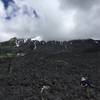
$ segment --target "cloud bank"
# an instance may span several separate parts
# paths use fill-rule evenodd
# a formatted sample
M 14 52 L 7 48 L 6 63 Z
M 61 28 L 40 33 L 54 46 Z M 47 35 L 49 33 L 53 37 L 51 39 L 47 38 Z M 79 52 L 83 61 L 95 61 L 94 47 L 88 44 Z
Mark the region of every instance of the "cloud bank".
M 100 33 L 99 35 L 100 29 L 100 13 L 99 15 L 100 9 L 100 1 L 98 0 L 41 0 L 43 1 L 39 0 L 8 0 L 8 2 L 2 2 L 2 0 L 0 0 L 0 41 L 4 41 L 9 39 L 10 38 L 15 36 L 19 38 L 33 38 L 40 37 L 44 40 L 61 40 L 80 39 L 92 38 L 95 39 L 100 39 Z M 5 1 L 7 0 L 3 0 Z M 7 4 L 7 8 L 6 6 Z

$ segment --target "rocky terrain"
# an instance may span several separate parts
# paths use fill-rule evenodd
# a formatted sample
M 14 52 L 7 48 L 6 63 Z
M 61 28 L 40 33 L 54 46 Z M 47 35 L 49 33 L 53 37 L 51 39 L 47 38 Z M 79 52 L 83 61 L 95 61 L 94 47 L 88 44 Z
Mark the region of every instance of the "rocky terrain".
M 46 100 L 100 100 L 100 41 L 98 40 L 86 39 L 88 40 L 81 40 L 65 41 L 61 42 L 57 41 L 47 41 L 49 42 L 41 41 L 42 42 L 37 41 L 33 41 L 21 42 L 19 46 L 19 47 L 12 45 L 12 49 L 10 52 L 14 51 L 13 53 L 17 55 L 15 56 L 0 57 L 0 100 L 42 100 L 41 90 L 42 86 L 46 85 L 50 86 L 50 88 L 46 95 L 48 99 Z M 87 93 L 80 85 L 80 80 L 83 75 L 84 77 L 84 75 L 88 76 L 90 80 L 91 80 L 95 87 L 91 91 L 90 95 L 89 97 Z M 22 52 L 25 55 L 21 55 Z M 17 53 L 19 53 L 18 57 Z M 0 50 L 2 50 L 1 47 Z

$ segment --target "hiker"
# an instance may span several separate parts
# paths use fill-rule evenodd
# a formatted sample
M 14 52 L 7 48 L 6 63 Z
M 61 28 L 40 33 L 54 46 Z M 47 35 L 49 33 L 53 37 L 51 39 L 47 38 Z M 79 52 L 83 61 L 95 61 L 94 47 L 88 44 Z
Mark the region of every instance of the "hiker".
M 86 96 L 89 100 L 90 98 L 95 98 L 95 91 L 94 91 L 94 87 L 90 80 L 88 79 L 88 77 L 81 77 L 81 81 L 80 84 L 82 88 L 83 93 L 82 94 L 84 94 L 84 96 Z M 85 93 L 85 94 L 84 93 Z
M 48 92 L 50 88 L 51 87 L 47 85 L 43 85 L 45 86 L 42 86 L 41 90 L 41 94 L 42 100 L 47 100 L 48 99 L 47 94 L 48 96 Z
M 88 81 L 88 77 L 81 77 L 81 80 L 80 85 L 83 87 L 91 87 L 91 84 L 89 80 Z

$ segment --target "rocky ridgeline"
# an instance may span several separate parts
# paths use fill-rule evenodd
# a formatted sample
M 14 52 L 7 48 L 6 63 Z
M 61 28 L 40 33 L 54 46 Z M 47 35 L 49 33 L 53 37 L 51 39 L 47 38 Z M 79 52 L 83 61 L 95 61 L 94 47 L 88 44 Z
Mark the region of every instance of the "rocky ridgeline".
M 78 49 L 76 48 L 80 49 L 84 48 L 82 49 L 88 49 L 95 48 L 93 47 L 99 48 L 100 42 L 99 40 L 95 40 L 89 39 L 79 40 L 65 41 L 41 41 L 33 40 L 33 41 L 30 39 L 29 38 L 26 42 L 24 39 L 19 39 L 18 41 L 19 47 L 25 50 L 25 49 L 29 49 L 30 47 L 31 50 L 38 49 L 42 49 L 40 48 L 45 49 L 49 49 L 47 50 L 52 49 L 56 49 L 60 50 L 64 49 L 68 49 L 72 50 L 74 47 L 74 52 L 75 50 L 76 49 Z
M 47 91 L 46 97 L 47 95 L 48 100 L 100 100 L 100 66 L 100 41 L 92 40 L 93 39 L 89 39 L 87 40 L 77 40 L 60 42 L 58 41 L 47 41 L 49 42 L 41 41 L 35 41 L 27 40 L 26 42 L 21 40 L 17 43 L 19 43 L 17 47 L 13 45 L 14 50 L 18 53 L 25 53 L 25 55 L 21 56 L 15 56 L 12 58 L 0 59 L 0 100 L 41 100 L 43 99 L 41 95 L 41 88 L 45 85 L 49 85 L 51 90 Z M 86 74 L 96 87 L 96 88 L 91 90 L 90 96 L 89 98 L 87 92 L 82 89 L 80 85 L 80 77 Z M 0 45 L 4 45 L 4 42 L 3 44 Z

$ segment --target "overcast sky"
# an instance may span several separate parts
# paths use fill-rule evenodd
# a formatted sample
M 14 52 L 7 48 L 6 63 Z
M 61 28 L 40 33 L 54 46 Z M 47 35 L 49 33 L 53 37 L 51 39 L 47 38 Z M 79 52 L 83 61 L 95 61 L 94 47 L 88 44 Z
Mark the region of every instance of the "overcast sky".
M 0 41 L 4 41 L 16 36 L 16 37 L 21 38 L 31 38 L 29 37 L 36 38 L 46 40 L 61 40 L 80 39 L 92 38 L 95 39 L 100 39 L 100 0 L 0 0 Z

